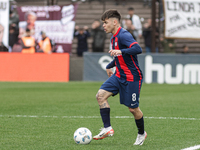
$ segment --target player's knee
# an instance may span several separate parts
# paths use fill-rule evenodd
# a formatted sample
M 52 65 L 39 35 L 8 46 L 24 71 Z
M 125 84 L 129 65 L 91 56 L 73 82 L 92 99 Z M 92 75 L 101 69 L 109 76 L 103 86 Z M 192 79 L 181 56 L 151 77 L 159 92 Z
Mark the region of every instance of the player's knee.
M 96 95 L 96 99 L 99 103 L 100 102 L 102 101 L 102 97 L 100 95 L 100 91 L 98 91 L 98 93 Z
M 139 111 L 138 110 L 139 107 L 135 108 L 129 108 L 129 111 L 133 114 L 135 114 Z
M 99 98 L 99 93 L 97 93 L 96 95 L 96 99 L 98 102 Z

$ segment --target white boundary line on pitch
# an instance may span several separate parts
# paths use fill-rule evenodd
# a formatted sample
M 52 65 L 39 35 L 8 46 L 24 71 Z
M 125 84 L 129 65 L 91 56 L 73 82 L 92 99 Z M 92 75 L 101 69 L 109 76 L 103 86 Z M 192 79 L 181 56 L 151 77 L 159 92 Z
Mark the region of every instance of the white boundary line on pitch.
M 197 145 L 183 149 L 180 150 L 195 150 L 200 149 L 200 145 Z
M 23 118 L 102 118 L 99 116 L 46 116 L 30 115 L 0 115 L 0 117 L 8 117 Z M 192 118 L 176 117 L 146 117 L 144 116 L 145 119 L 158 119 L 167 120 L 165 119 L 174 120 L 200 120 L 200 118 Z M 132 116 L 112 116 L 109 118 L 118 118 L 116 119 L 120 118 L 118 119 L 129 118 L 135 118 Z

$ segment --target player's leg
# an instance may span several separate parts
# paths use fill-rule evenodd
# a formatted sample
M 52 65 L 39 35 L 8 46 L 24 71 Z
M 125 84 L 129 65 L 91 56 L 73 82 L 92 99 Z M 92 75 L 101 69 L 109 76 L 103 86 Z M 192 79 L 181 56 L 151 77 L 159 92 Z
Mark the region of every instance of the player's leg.
M 129 111 L 133 114 L 135 119 L 137 120 L 142 118 L 143 116 L 143 114 L 139 107 L 134 108 L 130 108 L 129 106 Z
M 133 144 L 136 145 L 142 145 L 146 137 L 146 132 L 144 130 L 144 125 L 143 114 L 139 107 L 139 103 L 140 91 L 142 83 L 141 79 L 140 81 L 128 82 L 127 83 L 120 91 L 120 102 L 128 107 L 130 112 L 132 113 L 135 119 L 135 122 L 138 129 L 138 135 L 135 143 Z
M 147 136 L 147 134 L 144 130 L 144 123 L 143 114 L 139 107 L 135 108 L 129 108 L 129 110 L 133 115 L 134 116 L 136 125 L 138 129 L 138 134 L 135 142 L 134 145 L 142 145 L 144 142 Z
M 100 110 L 101 109 L 106 108 L 110 108 L 110 107 L 107 100 L 109 97 L 113 95 L 113 93 L 111 92 L 109 92 L 103 89 L 99 89 L 99 90 L 96 95 L 97 102 L 98 102 Z
M 138 134 L 144 134 L 145 130 L 144 132 L 144 123 L 143 114 L 139 107 L 135 108 L 129 108 L 129 110 L 133 115 L 134 116 L 136 125 L 138 129 Z
M 114 132 L 114 131 L 111 126 L 110 121 L 110 107 L 107 100 L 112 94 L 113 96 L 113 93 L 102 89 L 99 89 L 98 93 L 96 94 L 96 98 L 99 105 L 101 117 L 104 125 L 104 128 L 102 128 L 99 134 L 93 137 L 93 139 L 97 140 L 102 139 L 109 136 L 113 136 Z
M 107 81 L 103 83 L 98 92 L 96 95 L 96 98 L 99 105 L 100 111 L 100 112 L 104 126 L 104 127 L 99 134 L 93 137 L 93 139 L 98 140 L 98 139 L 102 139 L 109 136 L 113 136 L 114 132 L 114 131 L 111 126 L 110 119 L 110 107 L 107 100 L 109 97 L 117 94 L 119 90 L 118 87 L 118 82 L 117 77 L 113 75 L 114 76 L 109 77 Z
M 98 93 L 96 94 L 96 98 L 99 105 L 101 117 L 104 125 L 104 128 L 107 128 L 111 126 L 110 121 L 110 107 L 107 99 L 112 95 L 114 94 L 112 93 L 102 89 L 99 89 Z

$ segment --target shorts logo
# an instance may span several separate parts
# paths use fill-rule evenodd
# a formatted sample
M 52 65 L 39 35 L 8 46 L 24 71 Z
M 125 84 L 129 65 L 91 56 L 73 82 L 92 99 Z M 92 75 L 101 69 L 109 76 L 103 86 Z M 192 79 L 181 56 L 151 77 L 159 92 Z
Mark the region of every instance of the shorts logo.
M 131 104 L 131 106 L 133 106 L 137 104 L 135 103 L 136 104 Z
M 136 101 L 136 93 L 133 93 L 132 96 L 132 101 Z

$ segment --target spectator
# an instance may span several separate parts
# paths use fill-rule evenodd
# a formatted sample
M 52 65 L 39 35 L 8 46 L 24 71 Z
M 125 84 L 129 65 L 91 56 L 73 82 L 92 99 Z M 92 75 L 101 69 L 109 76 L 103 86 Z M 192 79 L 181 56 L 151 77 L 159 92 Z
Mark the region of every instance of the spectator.
M 29 29 L 32 37 L 33 35 L 34 37 L 35 31 L 35 22 L 37 18 L 36 14 L 34 12 L 28 11 L 30 12 L 26 12 L 25 17 L 26 24 L 23 26 L 20 27 L 24 29 L 25 32 L 27 28 L 28 29 Z
M 189 51 L 189 47 L 186 45 L 185 45 L 181 48 L 183 48 L 182 54 L 187 54 Z
M 164 50 L 164 53 L 174 53 L 175 51 L 175 43 L 174 39 L 165 39 L 161 37 L 160 40 L 162 46 Z
M 148 18 L 147 23 L 144 24 L 143 34 L 145 45 L 146 53 L 150 53 L 151 51 L 151 39 L 152 25 L 152 21 L 153 20 L 149 19 Z M 156 29 L 156 36 L 158 36 L 158 29 Z M 156 46 L 156 52 L 158 52 L 158 48 Z
M 135 41 L 136 39 L 139 43 L 139 38 L 143 37 L 142 36 L 142 27 L 141 22 L 139 16 L 135 15 L 134 12 L 134 8 L 133 7 L 129 7 L 128 9 L 128 13 L 127 18 L 131 20 L 133 25 L 133 27 L 132 27 L 134 31 L 133 30 L 133 34 L 135 38 Z
M 9 20 L 9 26 L 12 26 L 10 25 L 17 27 L 18 29 L 19 20 L 19 18 L 18 14 L 14 11 L 10 11 Z
M 35 22 L 37 18 L 36 14 L 33 12 L 29 12 L 25 14 L 25 17 L 27 24 L 26 28 L 30 30 L 30 31 L 34 29 L 35 29 Z
M 83 56 L 83 52 L 88 51 L 88 46 L 87 39 L 90 35 L 89 30 L 88 32 L 88 27 L 86 26 L 83 27 L 85 28 L 79 28 L 79 26 L 76 26 L 75 29 L 74 36 L 77 37 L 78 40 L 77 53 L 78 56 L 81 57 Z
M 9 45 L 12 50 L 13 45 L 18 41 L 18 39 L 19 29 L 17 25 L 13 23 L 13 25 L 12 23 L 9 27 Z
M 21 42 L 22 49 L 22 53 L 35 53 L 35 38 L 31 37 L 31 34 L 30 29 L 26 29 L 26 36 L 24 37 L 22 37 Z
M 104 52 L 104 48 L 106 36 L 106 34 L 101 26 L 101 24 L 99 20 L 95 20 L 92 24 L 92 27 L 91 34 L 93 38 L 92 48 L 93 52 Z
M 0 23 L 0 51 L 3 52 L 8 52 L 8 48 L 3 44 L 3 38 L 4 32 L 4 28 Z
M 13 10 L 10 10 L 9 21 L 9 52 L 13 51 L 12 50 L 13 45 L 17 42 L 18 38 L 19 30 L 19 17 L 17 13 L 16 12 L 12 7 L 12 5 L 10 9 L 13 9 Z
M 122 21 L 122 24 L 123 28 L 130 32 L 134 39 L 135 39 L 134 34 L 133 36 L 134 26 L 132 25 L 132 21 L 130 19 L 126 19 Z
M 15 43 L 14 44 L 12 48 L 12 52 L 21 52 L 22 50 L 22 43 L 21 45 L 22 41 L 21 39 L 24 35 L 25 34 L 23 29 L 21 28 L 19 28 L 19 33 L 17 42 Z
M 53 45 L 52 42 L 49 37 L 47 37 L 45 32 L 42 31 L 41 33 L 42 39 L 39 43 L 39 51 L 37 52 L 42 52 L 50 54 L 51 52 L 52 54 L 52 49 Z

